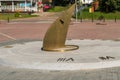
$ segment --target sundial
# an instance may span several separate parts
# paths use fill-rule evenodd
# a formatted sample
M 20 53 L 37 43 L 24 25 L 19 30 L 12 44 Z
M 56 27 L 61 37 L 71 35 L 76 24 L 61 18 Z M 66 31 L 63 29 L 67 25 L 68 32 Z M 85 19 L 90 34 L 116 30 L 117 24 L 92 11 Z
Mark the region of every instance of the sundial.
M 55 20 L 57 21 L 53 22 L 53 23 L 46 33 L 46 34 L 43 41 L 43 46 L 42 50 L 49 51 L 63 51 L 61 52 L 66 51 L 75 50 L 79 48 L 77 45 L 65 45 L 66 38 L 69 25 L 70 21 L 71 21 L 71 17 L 73 14 L 73 12 L 75 8 L 75 4 L 71 6 L 68 10 L 64 11 L 60 17 Z

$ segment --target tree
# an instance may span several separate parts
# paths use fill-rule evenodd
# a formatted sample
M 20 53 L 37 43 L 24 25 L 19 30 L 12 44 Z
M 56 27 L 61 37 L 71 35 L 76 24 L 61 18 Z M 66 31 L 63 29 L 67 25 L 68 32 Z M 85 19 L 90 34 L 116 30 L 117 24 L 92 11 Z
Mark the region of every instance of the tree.
M 71 3 L 74 3 L 76 1 L 72 0 L 53 0 L 55 5 L 60 6 L 65 6 Z
M 117 4 L 115 0 L 107 0 L 106 3 L 106 11 L 108 12 L 112 12 L 117 9 Z
M 101 11 L 104 12 L 112 12 L 117 9 L 117 1 L 115 0 L 99 0 L 99 6 Z
M 120 11 L 120 0 L 116 0 L 117 4 L 117 10 Z

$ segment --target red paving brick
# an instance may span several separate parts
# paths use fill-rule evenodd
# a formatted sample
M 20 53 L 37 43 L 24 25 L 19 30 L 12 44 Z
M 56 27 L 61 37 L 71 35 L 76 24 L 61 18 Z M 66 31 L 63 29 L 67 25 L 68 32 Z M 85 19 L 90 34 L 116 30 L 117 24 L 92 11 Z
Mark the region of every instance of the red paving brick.
M 114 21 L 113 21 L 106 22 L 106 25 L 96 25 L 96 22 L 87 22 L 71 23 L 68 31 L 67 39 L 120 39 L 120 22 L 119 20 L 116 24 Z M 14 23 L 10 22 L 12 23 L 4 23 L 0 24 L 0 33 L 3 33 L 7 35 L 16 39 L 43 39 L 46 31 L 47 31 L 48 27 L 52 24 L 50 23 L 37 23 L 33 22 L 29 23 Z M 0 35 L 0 40 L 1 42 L 4 41 L 8 40 L 8 38 L 2 35 Z
M 0 32 L 10 36 L 16 39 L 39 39 L 43 38 L 43 37 L 45 33 L 45 29 L 46 31 L 49 25 L 47 24 L 5 24 L 5 25 L 0 27 Z
M 73 38 L 77 39 L 75 38 L 80 39 L 120 39 L 120 23 L 108 22 L 106 22 L 106 25 L 96 25 L 96 23 L 86 22 L 81 23 L 75 24 L 70 26 L 68 34 L 68 38 L 75 39 Z

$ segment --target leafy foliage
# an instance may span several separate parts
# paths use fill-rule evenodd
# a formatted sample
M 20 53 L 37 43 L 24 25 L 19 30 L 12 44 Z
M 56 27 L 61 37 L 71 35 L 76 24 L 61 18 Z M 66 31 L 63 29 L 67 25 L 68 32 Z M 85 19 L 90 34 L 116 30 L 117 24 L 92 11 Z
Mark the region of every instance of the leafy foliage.
M 117 0 L 99 0 L 99 6 L 101 11 L 104 12 L 114 12 L 117 8 Z
M 117 10 L 120 11 L 120 0 L 116 0 L 117 4 Z
M 53 4 L 57 6 L 66 6 L 71 3 L 74 3 L 76 1 L 74 0 L 53 0 Z
M 19 17 L 20 15 L 19 11 L 18 13 L 17 11 L 14 15 L 15 17 Z

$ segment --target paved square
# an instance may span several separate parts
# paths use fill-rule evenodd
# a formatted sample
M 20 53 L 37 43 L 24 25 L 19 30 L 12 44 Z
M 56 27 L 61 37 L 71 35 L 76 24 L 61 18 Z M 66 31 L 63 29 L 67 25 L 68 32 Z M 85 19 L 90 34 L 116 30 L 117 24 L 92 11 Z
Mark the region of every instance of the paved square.
M 23 69 L 8 67 L 3 67 L 1 64 L 0 66 L 0 80 L 120 80 L 120 67 L 107 68 L 101 69 L 94 69 L 90 70 L 90 69 L 85 70 L 67 71 L 61 71 L 53 70 L 55 71 L 49 70 L 30 69 L 26 69 L 22 68 Z M 3 45 L 3 42 L 9 42 L 23 40 L 42 40 L 44 37 L 45 33 L 52 23 L 56 18 L 56 16 L 51 16 L 53 17 L 42 17 L 25 19 L 15 20 L 10 20 L 10 23 L 5 22 L 7 21 L 2 21 L 0 25 L 0 45 Z M 120 22 L 118 19 L 116 23 L 113 21 L 115 20 L 111 21 L 101 22 L 97 21 L 93 22 L 90 21 L 78 22 L 76 24 L 75 20 L 72 20 L 70 24 L 69 31 L 68 29 L 67 39 L 77 39 L 77 40 L 81 39 L 98 40 L 114 40 L 119 41 L 120 39 Z M 108 55 L 103 56 L 99 57 L 100 56 L 96 55 L 93 52 L 94 56 L 98 56 L 97 57 L 97 59 L 94 60 L 100 61 L 98 59 L 99 58 L 107 58 L 109 57 L 114 58 L 114 54 L 116 54 L 117 53 L 111 53 L 112 55 L 112 57 Z M 21 53 L 18 53 L 19 58 L 17 57 L 14 57 L 19 59 L 20 59 L 20 63 L 23 60 L 23 63 L 17 64 L 19 65 L 23 65 L 24 62 L 25 61 L 22 59 L 27 59 L 27 57 L 22 58 L 20 54 Z M 4 48 L 12 50 L 12 46 L 8 45 L 4 47 Z M 0 54 L 5 57 L 3 58 L 7 58 L 6 54 L 6 50 L 0 49 L 5 52 L 4 54 Z M 0 57 L 0 63 L 4 63 L 7 61 L 3 61 L 1 56 Z M 33 58 L 34 56 L 30 57 L 36 60 L 40 58 L 37 53 L 37 58 Z M 14 51 L 16 52 L 21 52 L 20 49 L 18 49 Z M 107 52 L 105 45 L 103 51 L 106 51 L 107 54 Z M 79 56 L 76 56 L 78 60 L 80 60 Z M 9 57 L 9 59 L 13 60 L 16 62 L 14 59 Z M 90 57 L 88 58 L 92 58 L 92 55 L 89 54 Z M 120 48 L 116 46 L 117 45 L 119 44 L 113 45 L 118 48 Z M 118 59 L 118 56 L 117 57 L 117 58 L 115 56 L 115 60 Z M 25 54 L 26 55 L 29 57 L 31 55 Z M 59 54 L 63 57 L 64 57 L 63 54 Z M 92 45 L 92 47 L 90 48 L 92 48 L 96 45 Z M 24 43 L 21 43 L 21 45 L 24 45 Z M 13 55 L 15 56 L 15 54 L 11 54 Z M 8 65 L 12 65 L 11 63 Z M 35 64 L 36 66 L 39 64 Z M 118 64 L 119 66 L 119 63 L 115 63 Z M 103 55 L 105 54 L 103 53 L 102 53 Z M 52 57 L 53 56 L 49 57 L 52 58 Z M 73 60 L 72 57 L 71 60 Z M 99 23 L 101 24 L 96 24 Z M 8 51 L 11 52 L 13 51 Z M 118 54 L 119 56 L 119 51 Z M 70 54 L 65 54 L 68 55 Z M 101 55 L 100 53 L 99 55 Z M 86 57 L 85 55 L 84 57 Z M 56 59 L 58 59 L 57 57 Z M 30 62 L 32 62 L 31 60 Z M 87 67 L 86 65 L 85 67 Z M 111 48 L 111 45 L 110 46 Z M 24 50 L 24 47 L 23 48 Z M 112 52 L 112 49 L 111 50 Z

